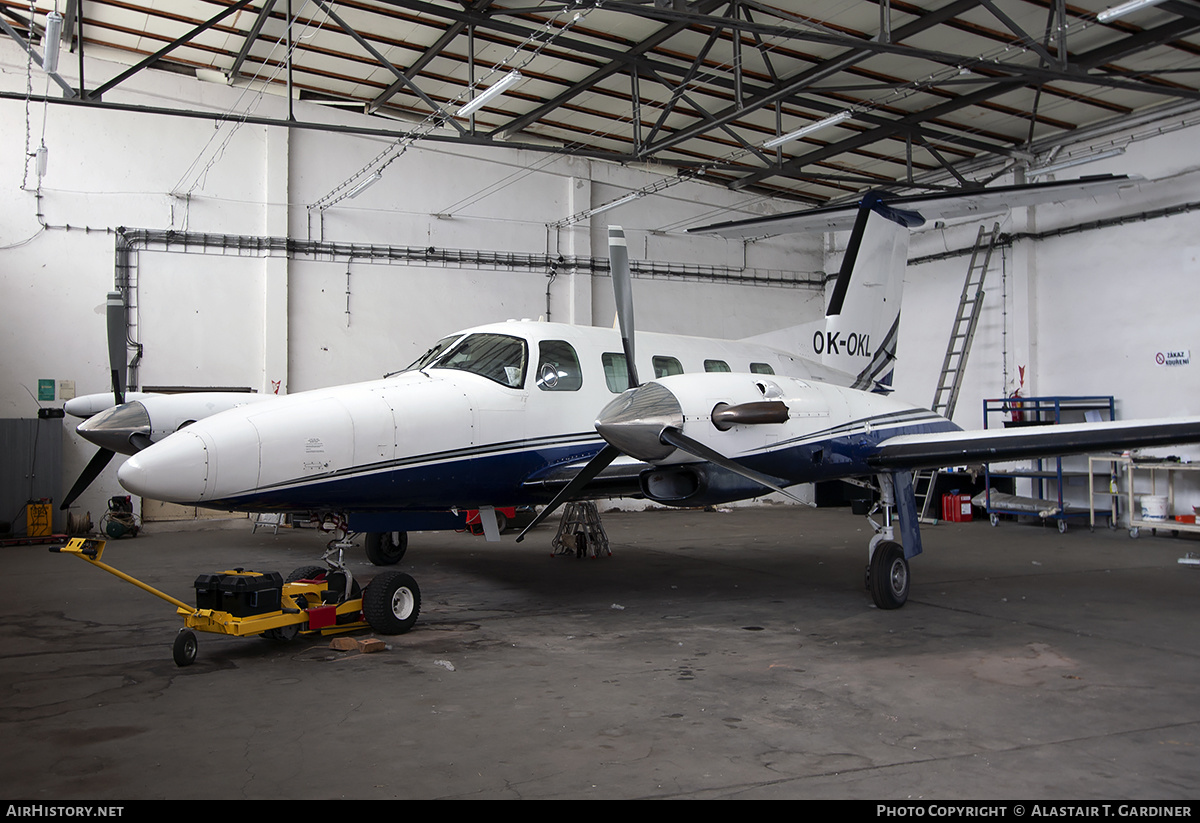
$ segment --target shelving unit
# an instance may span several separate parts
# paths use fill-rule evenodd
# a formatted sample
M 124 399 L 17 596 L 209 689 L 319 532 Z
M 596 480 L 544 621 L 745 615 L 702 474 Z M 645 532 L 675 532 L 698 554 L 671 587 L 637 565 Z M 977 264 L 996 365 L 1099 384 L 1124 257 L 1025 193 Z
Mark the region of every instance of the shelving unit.
M 993 470 L 990 464 L 985 464 L 985 481 L 986 509 L 993 526 L 998 525 L 1000 515 L 1040 517 L 1044 520 L 1056 521 L 1060 532 L 1066 532 L 1068 518 L 1091 516 L 1094 524 L 1095 514 L 1106 515 L 1115 522 L 1114 510 L 1095 509 L 1094 500 L 1090 499 L 1088 506 L 1073 506 L 1064 500 L 1065 478 L 1083 476 L 1083 472 L 1063 469 L 1063 458 L 1034 460 L 1032 469 Z M 1091 411 L 1102 420 L 1115 420 L 1115 401 L 1113 396 L 1046 396 L 1042 397 L 984 399 L 984 428 L 996 427 L 997 422 L 1007 428 L 1021 426 L 1056 425 L 1065 422 L 1083 422 Z M 1030 479 L 1033 492 L 1032 496 L 1000 494 L 993 491 L 993 479 Z M 1047 497 L 1047 482 L 1054 482 L 1054 496 Z M 1089 461 L 1089 492 L 1093 486 L 1090 477 L 1092 469 Z
M 1110 458 L 1089 457 L 1089 467 L 1094 462 L 1107 464 L 1125 477 L 1125 489 L 1113 496 L 1111 486 L 1108 492 L 1095 492 L 1089 482 L 1089 491 L 1093 494 L 1092 498 L 1107 495 L 1124 499 L 1129 513 L 1128 523 L 1130 538 L 1138 537 L 1142 528 L 1165 529 L 1173 532 L 1200 532 L 1200 524 L 1176 520 L 1174 511 L 1175 485 L 1176 476 L 1183 473 L 1200 471 L 1200 464 L 1181 463 L 1175 460 L 1141 459 L 1128 456 L 1115 456 Z M 1160 495 L 1160 485 L 1164 480 L 1167 503 L 1165 520 L 1146 519 L 1141 516 L 1142 508 L 1136 504 L 1136 498 L 1145 495 Z M 1138 477 L 1149 480 L 1149 489 L 1136 490 Z M 1093 525 L 1096 517 L 1094 513 L 1092 519 Z

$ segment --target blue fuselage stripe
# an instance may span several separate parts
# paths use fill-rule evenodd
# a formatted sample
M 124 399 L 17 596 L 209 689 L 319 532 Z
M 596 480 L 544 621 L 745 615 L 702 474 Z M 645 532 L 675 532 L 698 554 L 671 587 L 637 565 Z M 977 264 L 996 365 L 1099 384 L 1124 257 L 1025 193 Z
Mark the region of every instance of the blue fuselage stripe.
M 207 507 L 249 511 L 298 510 L 364 511 L 437 510 L 495 505 L 518 506 L 546 503 L 553 495 L 555 488 L 538 485 L 537 479 L 569 463 L 581 466 L 604 446 L 598 437 L 587 443 L 575 435 L 552 442 L 492 444 L 447 460 L 447 455 L 428 455 L 359 470 L 316 477 L 202 503 Z M 746 466 L 791 484 L 874 474 L 869 462 L 883 440 L 901 435 L 956 431 L 958 427 L 931 413 L 917 411 L 857 421 L 799 437 L 755 453 L 730 455 Z

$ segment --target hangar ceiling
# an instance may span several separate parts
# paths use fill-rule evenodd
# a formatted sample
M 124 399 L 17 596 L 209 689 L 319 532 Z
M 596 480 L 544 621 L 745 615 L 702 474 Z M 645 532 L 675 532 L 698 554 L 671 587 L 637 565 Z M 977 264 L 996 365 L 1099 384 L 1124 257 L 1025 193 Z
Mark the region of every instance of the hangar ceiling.
M 0 0 L 0 28 L 40 56 L 47 13 L 56 5 L 64 17 L 58 82 L 64 97 L 79 105 L 111 105 L 112 91 L 140 71 L 174 71 L 368 113 L 400 144 L 431 140 L 477 145 L 500 144 L 659 168 L 668 180 L 697 178 L 747 191 L 822 205 L 872 187 L 919 191 L 982 185 L 1012 167 L 1037 168 L 1055 162 L 1060 147 L 1111 127 L 1200 109 L 1200 4 L 1193 0 L 1162 0 L 1110 18 L 1108 0 L 775 0 L 566 0 L 68 0 L 28 2 Z M 123 72 L 82 78 L 80 52 L 129 65 Z M 471 114 L 459 113 L 464 104 L 499 84 L 504 87 Z M 774 147 L 763 144 L 807 126 L 817 128 Z

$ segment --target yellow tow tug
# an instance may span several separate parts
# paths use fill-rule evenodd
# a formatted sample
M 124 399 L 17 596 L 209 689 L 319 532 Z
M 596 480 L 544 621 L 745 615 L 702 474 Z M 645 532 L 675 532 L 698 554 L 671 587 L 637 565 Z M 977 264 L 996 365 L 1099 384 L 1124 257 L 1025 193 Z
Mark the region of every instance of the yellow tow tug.
M 278 572 L 256 572 L 239 569 L 200 575 L 195 581 L 196 601 L 195 607 L 164 593 L 101 561 L 107 540 L 94 537 L 76 537 L 62 547 L 51 547 L 51 552 L 72 554 L 176 606 L 185 623 L 173 643 L 173 658 L 178 667 L 192 664 L 199 648 L 195 631 L 244 637 L 259 635 L 284 642 L 302 634 L 336 634 L 369 627 L 380 634 L 393 635 L 406 633 L 416 624 L 420 609 L 420 592 L 415 580 L 406 573 L 394 571 L 380 573 L 362 590 L 348 569 L 330 560 L 327 567 L 312 565 L 294 570 L 285 581 Z

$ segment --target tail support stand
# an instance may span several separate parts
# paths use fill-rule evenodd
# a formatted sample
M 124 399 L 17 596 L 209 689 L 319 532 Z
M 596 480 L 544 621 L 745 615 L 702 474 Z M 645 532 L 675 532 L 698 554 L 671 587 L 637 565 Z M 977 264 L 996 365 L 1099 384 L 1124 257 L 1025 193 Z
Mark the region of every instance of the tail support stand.
M 580 558 L 585 556 L 598 557 L 603 553 L 611 557 L 608 538 L 601 524 L 598 511 L 594 502 L 586 501 L 567 504 L 561 519 L 558 531 L 552 542 L 555 555 L 574 555 Z

